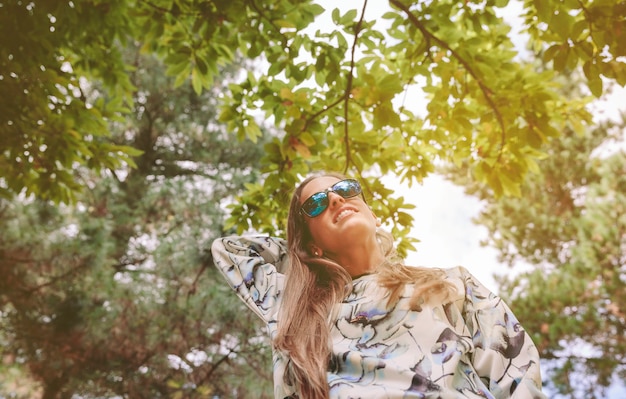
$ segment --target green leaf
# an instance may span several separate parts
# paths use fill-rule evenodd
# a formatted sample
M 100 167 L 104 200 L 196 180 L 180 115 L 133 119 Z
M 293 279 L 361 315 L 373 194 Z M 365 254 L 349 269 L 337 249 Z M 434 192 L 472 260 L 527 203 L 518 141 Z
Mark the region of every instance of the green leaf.
M 304 132 L 299 135 L 299 139 L 307 146 L 309 147 L 313 146 L 316 142 L 315 138 L 308 132 Z
M 565 41 L 569 38 L 573 20 L 571 16 L 568 15 L 566 11 L 561 9 L 554 13 L 551 18 L 550 23 L 550 28 L 560 36 L 563 41 Z
M 543 0 L 534 0 L 533 3 L 537 10 L 537 16 L 539 17 L 539 21 L 544 22 L 550 22 L 552 17 L 554 13 L 554 9 L 550 3 L 550 2 Z
M 570 48 L 566 46 L 561 46 L 561 48 L 556 52 L 553 63 L 555 71 L 561 72 L 564 71 L 566 66 L 570 50 Z
M 245 134 L 252 142 L 256 143 L 258 140 L 258 138 L 262 136 L 262 133 L 257 123 L 252 119 L 247 119 L 247 123 L 244 127 Z
M 615 80 L 618 84 L 622 86 L 626 86 L 626 62 L 622 62 L 615 60 L 609 62 L 610 67 L 613 71 L 613 75 Z
M 331 15 L 333 23 L 337 25 L 341 24 L 340 23 L 340 19 L 341 17 L 339 8 L 334 8 L 332 11 Z
M 207 63 L 203 58 L 196 55 L 195 61 L 196 65 L 197 68 L 200 74 L 205 75 L 208 73 L 208 67 Z
M 554 59 L 554 58 L 561 48 L 561 44 L 554 44 L 548 48 L 544 53 L 543 56 L 543 61 L 548 62 Z
M 354 22 L 357 17 L 357 10 L 355 9 L 349 9 L 340 19 L 339 24 L 344 25 L 349 25 Z
M 603 90 L 603 84 L 602 79 L 598 76 L 599 77 L 592 78 L 587 81 L 588 86 L 592 94 L 597 98 L 601 97 Z
M 401 121 L 399 115 L 394 111 L 392 107 L 387 104 L 383 103 L 375 107 L 373 112 L 374 122 L 374 129 L 379 129 L 385 126 L 397 127 L 401 127 Z
M 296 27 L 296 25 L 292 22 L 287 20 L 282 19 L 278 19 L 273 21 L 273 23 L 277 26 L 281 28 L 286 28 L 295 29 Z
M 526 163 L 526 167 L 527 167 L 529 171 L 535 174 L 539 174 L 541 171 L 539 166 L 535 160 L 531 157 L 528 156 L 524 158 L 524 162 Z
M 186 82 L 189 77 L 190 73 L 194 72 L 191 68 L 185 70 L 176 76 L 174 83 L 174 88 L 177 88 L 181 86 Z
M 202 91 L 202 75 L 197 68 L 193 68 L 195 69 L 192 69 L 191 78 L 192 86 L 196 94 L 199 95 Z

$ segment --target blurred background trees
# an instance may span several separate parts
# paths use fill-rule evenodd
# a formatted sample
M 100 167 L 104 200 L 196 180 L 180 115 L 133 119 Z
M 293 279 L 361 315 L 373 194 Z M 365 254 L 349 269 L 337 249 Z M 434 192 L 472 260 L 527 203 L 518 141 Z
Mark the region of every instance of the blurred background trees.
M 208 248 L 213 239 L 223 234 L 224 202 L 243 189 L 243 185 L 257 179 L 256 163 L 262 155 L 260 147 L 250 142 L 235 142 L 216 120 L 217 98 L 221 89 L 220 84 L 198 96 L 188 83 L 174 90 L 172 79 L 165 76 L 163 63 L 154 57 L 141 55 L 137 47 L 124 48 L 124 55 L 134 63 L 130 81 L 137 88 L 130 116 L 112 125 L 110 139 L 114 145 L 128 145 L 142 152 L 135 159 L 136 167 L 111 169 L 99 174 L 82 166 L 74 172 L 86 189 L 76 197 L 76 204 L 58 206 L 40 199 L 20 197 L 0 204 L 0 292 L 2 357 L 0 394 L 9 396 L 16 386 L 24 398 L 114 397 L 145 398 L 208 397 L 267 397 L 271 391 L 271 369 L 264 331 L 251 313 L 235 298 L 214 269 Z M 225 83 L 243 66 L 234 65 L 219 75 Z M 100 88 L 91 86 L 85 93 L 89 96 Z M 20 368 L 14 379 L 5 377 Z

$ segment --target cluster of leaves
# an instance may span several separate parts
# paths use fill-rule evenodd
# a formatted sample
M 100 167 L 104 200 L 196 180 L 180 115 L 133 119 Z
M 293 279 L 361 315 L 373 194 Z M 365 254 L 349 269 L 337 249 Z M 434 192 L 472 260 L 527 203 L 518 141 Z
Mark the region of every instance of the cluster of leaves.
M 603 78 L 613 80 L 622 86 L 626 85 L 626 64 L 620 57 L 626 57 L 626 2 L 608 0 L 596 1 L 585 1 L 571 0 L 552 3 L 539 0 L 525 0 L 526 13 L 524 16 L 527 30 L 531 37 L 531 44 L 535 45 L 537 53 L 545 50 L 543 57 L 545 61 L 553 61 L 553 69 L 558 72 L 571 71 L 582 65 L 588 88 L 594 96 L 600 97 L 603 92 Z
M 101 175 L 80 167 L 77 171 L 89 187 L 72 206 L 55 206 L 50 201 L 18 199 L 0 202 L 0 335 L 2 364 L 0 368 L 0 396 L 53 399 L 77 395 L 85 398 L 108 397 L 147 398 L 271 397 L 272 387 L 270 355 L 262 326 L 231 291 L 212 264 L 208 249 L 213 238 L 224 235 L 222 203 L 243 189 L 243 184 L 255 179 L 254 166 L 261 157 L 261 147 L 252 143 L 235 143 L 215 120 L 217 88 L 198 97 L 189 83 L 174 90 L 172 78 L 165 78 L 165 69 L 155 58 L 139 56 L 135 48 L 124 55 L 134 61 L 136 70 L 129 78 L 135 88 L 133 116 L 112 125 L 112 142 L 140 149 L 135 168 L 120 169 Z M 12 385 L 7 371 L 21 370 L 21 381 L 36 380 L 33 391 L 23 392 Z M 224 73 L 222 79 L 233 79 Z M 246 378 L 254 372 L 255 379 Z
M 548 371 L 547 385 L 567 398 L 603 398 L 609 385 L 626 377 L 626 280 L 626 153 L 623 149 L 626 120 L 620 122 L 608 121 L 580 133 L 568 129 L 557 139 L 552 140 L 546 150 L 548 157 L 538 162 L 539 173 L 529 175 L 521 188 L 523 196 L 497 199 L 491 191 L 467 181 L 465 171 L 461 169 L 449 174 L 456 182 L 466 186 L 469 194 L 479 197 L 487 205 L 475 221 L 487 228 L 489 235 L 484 244 L 496 248 L 500 255 L 500 261 L 515 267 L 523 263 L 532 266 L 526 271 L 500 276 L 498 280 L 501 294 L 513 308 L 539 349 Z M 580 85 L 580 78 L 571 80 Z
M 364 1 L 362 10 L 332 11 L 333 31 L 318 30 L 313 36 L 296 24 L 280 26 L 284 40 L 264 50 L 270 65 L 262 74 L 249 73 L 241 84 L 233 84 L 220 118 L 240 132 L 254 114 L 262 113 L 285 133 L 266 147 L 267 155 L 262 166 L 268 178 L 251 187 L 232 209 L 231 223 L 243 231 L 250 226 L 270 232 L 282 231 L 287 196 L 273 194 L 290 192 L 299 177 L 317 170 L 336 170 L 361 177 L 377 214 L 388 221 L 400 243 L 400 252 L 412 249 L 411 238 L 407 236 L 412 220 L 405 210 L 412 207 L 382 184 L 379 176 L 392 173 L 409 185 L 420 181 L 433 170 L 437 160 L 457 163 L 468 162 L 473 179 L 488 184 L 497 194 L 519 195 L 521 183 L 527 171 L 537 171 L 536 159 L 542 155 L 542 146 L 568 125 L 580 131 L 590 119 L 581 100 L 565 100 L 551 83 L 553 72 L 540 72 L 518 61 L 509 37 L 510 27 L 496 15 L 496 8 L 506 6 L 506 2 L 411 2 L 391 0 L 389 10 L 382 15 L 386 28 L 378 28 L 376 21 L 365 18 L 368 3 Z M 418 83 L 429 98 L 422 117 L 413 104 L 398 104 L 399 97 Z
M 376 212 L 392 226 L 404 252 L 412 247 L 406 235 L 412 222 L 405 199 L 394 197 L 378 178 L 391 172 L 410 185 L 430 173 L 438 160 L 460 163 L 469 159 L 472 176 L 499 194 L 517 195 L 525 173 L 534 169 L 543 144 L 569 124 L 579 131 L 588 118 L 580 102 L 565 100 L 548 83 L 553 72 L 539 73 L 520 62 L 509 38 L 510 28 L 495 12 L 508 4 L 508 0 L 428 1 L 391 0 L 381 22 L 364 16 L 371 5 L 364 0 L 360 9 L 330 10 L 334 27 L 327 31 L 309 29 L 325 9 L 312 1 L 279 0 L 268 3 L 250 0 L 208 1 L 173 0 L 129 1 L 47 2 L 15 0 L 3 5 L 0 59 L 3 73 L 0 81 L 3 115 L 0 124 L 11 139 L 2 143 L 2 192 L 6 197 L 22 191 L 64 202 L 80 187 L 71 169 L 81 163 L 92 169 L 116 168 L 136 154 L 131 148 L 112 144 L 107 138 L 107 123 L 125 115 L 132 105 L 132 85 L 127 77 L 134 64 L 122 60 L 118 45 L 138 39 L 145 50 L 163 58 L 177 86 L 189 80 L 196 93 L 213 86 L 219 65 L 232 62 L 235 54 L 263 61 L 266 69 L 248 74 L 225 90 L 220 118 L 237 137 L 255 140 L 261 135 L 260 119 L 265 118 L 285 133 L 266 147 L 267 156 L 261 161 L 263 180 L 251 185 L 232 211 L 231 225 L 244 229 L 283 232 L 286 197 L 301 176 L 315 170 L 335 170 L 362 177 Z M 542 49 L 556 72 L 582 65 L 593 93 L 602 94 L 601 75 L 624 85 L 623 3 L 615 0 L 596 1 L 524 2 L 525 24 L 537 52 Z M 400 101 L 405 92 L 419 85 L 429 98 L 424 112 Z M 100 85 L 108 93 L 107 100 L 86 97 L 84 81 Z
M 107 121 L 116 119 L 130 110 L 126 107 L 133 90 L 126 68 L 121 59 L 115 38 L 127 36 L 130 17 L 123 1 L 112 2 L 28 1 L 11 0 L 0 5 L 0 129 L 3 139 L 0 145 L 0 198 L 10 198 L 16 193 L 33 194 L 40 198 L 69 203 L 81 186 L 72 170 L 77 165 L 85 166 L 95 171 L 119 167 L 124 164 L 133 164 L 132 156 L 138 153 L 132 147 L 113 144 L 108 138 L 109 130 Z M 86 98 L 80 78 L 103 81 L 113 94 L 108 101 L 100 96 L 97 100 Z
M 111 122 L 120 121 L 132 111 L 134 89 L 129 74 L 135 67 L 133 61 L 123 59 L 120 49 L 127 43 L 141 42 L 147 52 L 159 54 L 167 63 L 169 73 L 178 77 L 174 83 L 176 87 L 190 79 L 197 95 L 202 89 L 212 88 L 219 66 L 233 61 L 238 48 L 247 49 L 244 55 L 254 57 L 265 48 L 270 36 L 275 35 L 273 21 L 299 13 L 298 1 L 285 1 L 262 7 L 251 1 L 174 1 L 170 0 L 136 1 L 117 0 L 113 1 L 90 0 L 77 2 L 65 0 L 43 1 L 11 0 L 0 5 L 0 131 L 5 139 L 0 145 L 0 196 L 10 198 L 17 193 L 33 194 L 39 198 L 68 203 L 85 184 L 76 181 L 74 168 L 83 165 L 96 172 L 133 164 L 133 157 L 138 155 L 135 148 L 111 143 L 109 128 Z M 86 95 L 89 87 L 98 84 L 105 95 Z

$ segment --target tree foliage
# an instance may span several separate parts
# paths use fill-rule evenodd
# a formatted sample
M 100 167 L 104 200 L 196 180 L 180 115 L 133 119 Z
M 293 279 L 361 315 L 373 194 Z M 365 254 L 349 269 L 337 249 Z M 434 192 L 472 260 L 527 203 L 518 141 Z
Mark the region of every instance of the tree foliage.
M 16 193 L 33 194 L 41 198 L 69 202 L 81 185 L 75 178 L 73 171 L 75 165 L 84 165 L 95 171 L 119 167 L 125 162 L 132 165 L 132 156 L 137 154 L 133 148 L 115 145 L 109 140 L 108 121 L 129 113 L 128 105 L 133 89 L 128 74 L 128 67 L 121 58 L 117 38 L 128 37 L 130 16 L 121 5 L 126 2 L 90 2 L 48 1 L 32 2 L 11 0 L 0 5 L 0 127 L 3 139 L 0 145 L 0 175 L 3 179 L 0 194 L 7 199 Z M 102 80 L 113 95 L 109 98 L 87 98 L 81 79 Z
M 505 297 L 534 339 L 547 366 L 549 387 L 569 398 L 605 398 L 608 385 L 626 379 L 626 280 L 626 152 L 624 148 L 626 121 L 622 115 L 622 122 L 606 121 L 579 134 L 569 129 L 548 145 L 546 158 L 539 161 L 536 173 L 528 176 L 521 188 L 523 196 L 496 199 L 492 192 L 467 181 L 465 172 L 457 170 L 450 174 L 457 182 L 466 185 L 468 192 L 484 201 L 486 206 L 476 219 L 477 223 L 487 227 L 489 235 L 484 244 L 497 248 L 500 260 L 514 268 L 523 263 L 530 265 L 527 271 L 500 276 L 501 295 Z M 569 93 L 577 92 L 571 86 Z
M 410 184 L 430 173 L 436 160 L 458 162 L 469 160 L 473 178 L 492 187 L 498 194 L 517 195 L 524 176 L 534 165 L 544 143 L 568 125 L 578 130 L 589 120 L 580 101 L 564 99 L 548 82 L 554 73 L 582 66 L 592 94 L 602 94 L 602 77 L 626 84 L 624 5 L 621 1 L 524 1 L 524 21 L 534 49 L 553 62 L 551 71 L 538 73 L 521 62 L 509 39 L 510 27 L 495 12 L 509 3 L 505 0 L 419 2 L 404 0 L 390 0 L 380 22 L 364 15 L 374 4 L 365 0 L 352 10 L 330 10 L 334 28 L 310 32 L 311 25 L 324 9 L 313 1 L 277 0 L 269 3 L 249 0 L 221 1 L 152 0 L 124 1 L 11 1 L 1 6 L 2 118 L 0 125 L 9 138 L 2 145 L 3 194 L 8 195 L 22 191 L 58 201 L 68 201 L 81 185 L 75 181 L 72 167 L 80 163 L 94 170 L 114 169 L 138 154 L 129 147 L 114 145 L 107 137 L 107 121 L 121 120 L 131 107 L 132 86 L 128 77 L 134 65 L 121 59 L 119 45 L 139 39 L 145 51 L 160 55 L 177 85 L 189 80 L 197 93 L 214 85 L 218 66 L 232 61 L 236 55 L 264 61 L 268 68 L 251 72 L 224 91 L 220 118 L 238 138 L 257 139 L 264 118 L 284 133 L 265 148 L 267 155 L 260 164 L 264 179 L 251 186 L 232 211 L 231 225 L 274 231 L 283 229 L 286 195 L 272 195 L 289 192 L 300 175 L 316 169 L 339 170 L 362 176 L 376 212 L 388 221 L 401 242 L 401 252 L 411 247 L 406 233 L 412 221 L 403 198 L 395 198 L 377 177 L 392 172 Z M 429 96 L 425 111 L 400 102 L 405 92 L 417 84 Z M 83 82 L 100 82 L 105 96 L 85 97 Z
M 260 145 L 233 142 L 220 124 L 215 123 L 217 88 L 197 96 L 189 82 L 174 90 L 173 79 L 165 78 L 164 67 L 153 57 L 142 56 L 133 48 L 122 54 L 133 61 L 136 69 L 128 78 L 135 88 L 132 117 L 116 122 L 111 129 L 111 144 L 136 147 L 143 154 L 135 158 L 136 167 L 98 174 L 83 167 L 75 171 L 87 188 L 72 205 L 56 206 L 49 201 L 20 199 L 0 201 L 0 334 L 2 364 L 0 368 L 0 396 L 29 398 L 110 397 L 141 398 L 271 397 L 270 354 L 261 325 L 216 274 L 208 249 L 212 240 L 225 233 L 222 203 L 243 189 L 243 184 L 256 179 L 254 168 L 261 156 Z M 222 72 L 220 78 L 225 82 L 233 77 Z M 37 384 L 22 383 L 28 377 Z M 255 380 L 246 378 L 254 372 Z

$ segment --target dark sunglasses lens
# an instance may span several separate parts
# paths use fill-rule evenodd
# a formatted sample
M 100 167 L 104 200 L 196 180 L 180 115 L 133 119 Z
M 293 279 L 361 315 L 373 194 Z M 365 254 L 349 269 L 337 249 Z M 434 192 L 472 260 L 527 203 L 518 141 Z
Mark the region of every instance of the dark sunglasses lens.
M 301 208 L 304 213 L 311 217 L 315 217 L 321 214 L 328 206 L 328 195 L 324 192 L 314 194 L 310 197 L 303 203 Z
M 333 191 L 340 195 L 344 198 L 350 198 L 359 195 L 361 192 L 361 187 L 358 181 L 349 179 L 350 180 L 344 180 L 337 183 L 333 186 Z

